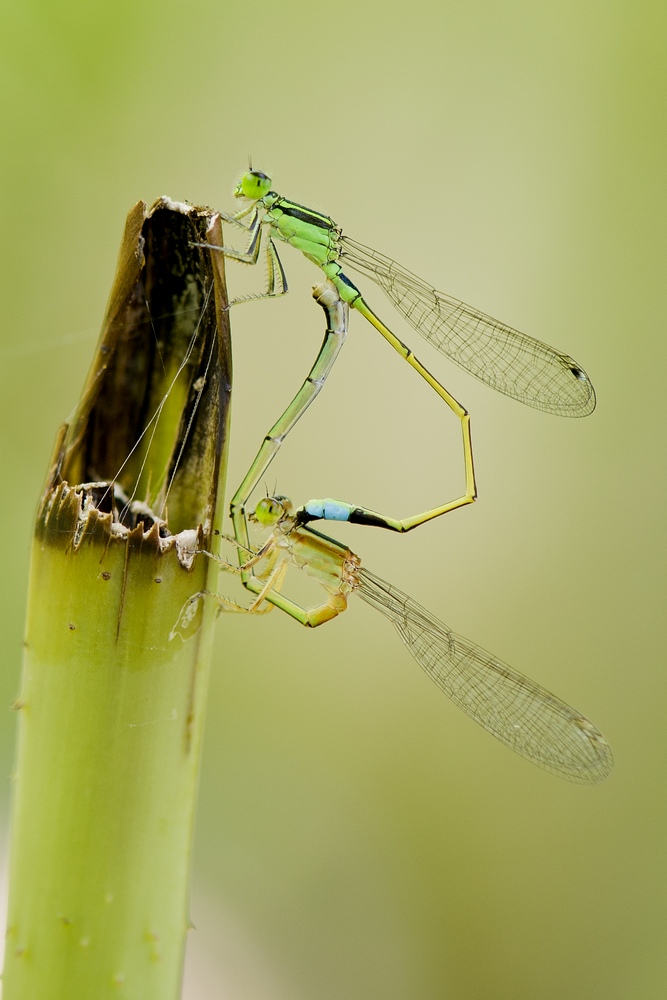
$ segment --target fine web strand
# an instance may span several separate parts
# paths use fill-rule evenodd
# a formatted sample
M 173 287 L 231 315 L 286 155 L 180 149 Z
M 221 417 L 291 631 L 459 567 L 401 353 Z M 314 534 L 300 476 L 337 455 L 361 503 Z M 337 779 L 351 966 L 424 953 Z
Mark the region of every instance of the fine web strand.
M 213 286 L 209 285 L 205 293 L 198 319 L 181 362 L 166 391 L 160 401 L 119 468 L 109 482 L 116 482 L 146 435 L 150 433 L 148 447 L 137 476 L 137 484 L 145 468 L 151 444 L 156 433 L 159 419 L 170 396 L 180 376 L 189 362 L 198 339 L 202 322 L 209 304 Z M 137 485 L 127 500 L 119 516 L 122 521 L 136 496 Z M 157 338 L 154 325 L 149 312 L 149 318 L 153 331 L 153 335 Z M 180 314 L 175 311 L 167 315 L 171 317 Z M 197 396 L 197 406 L 201 395 L 201 390 Z M 182 454 L 182 448 L 178 457 L 179 462 Z M 173 482 L 173 473 L 169 485 Z M 162 478 L 166 475 L 166 469 Z

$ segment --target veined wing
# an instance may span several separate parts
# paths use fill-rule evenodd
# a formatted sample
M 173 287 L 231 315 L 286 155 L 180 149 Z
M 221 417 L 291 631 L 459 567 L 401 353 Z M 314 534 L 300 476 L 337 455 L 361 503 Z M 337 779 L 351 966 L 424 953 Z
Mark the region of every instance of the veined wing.
M 613 755 L 604 737 L 588 719 L 543 688 L 470 641 L 454 633 L 412 599 L 362 567 L 358 573 L 359 584 L 356 591 L 363 600 L 380 611 L 393 623 L 411 654 L 442 691 L 461 709 L 501 742 L 536 764 L 567 779 L 584 784 L 598 783 L 607 777 L 613 767 Z
M 595 391 L 585 371 L 569 356 L 482 313 L 465 303 L 437 290 L 386 256 L 342 235 L 340 256 L 355 270 L 373 279 L 384 291 L 394 306 L 418 333 L 457 364 L 489 386 L 517 400 L 541 410 L 564 416 L 585 416 L 595 409 Z

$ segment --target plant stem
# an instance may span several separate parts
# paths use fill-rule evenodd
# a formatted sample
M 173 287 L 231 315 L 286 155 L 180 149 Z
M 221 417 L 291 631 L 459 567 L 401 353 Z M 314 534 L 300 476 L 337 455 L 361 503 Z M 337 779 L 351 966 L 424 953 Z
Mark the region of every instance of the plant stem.
M 8 927 L 3 1000 L 174 1000 L 179 996 L 186 931 L 190 854 L 215 609 L 213 602 L 188 602 L 196 593 L 216 587 L 217 564 L 194 553 L 197 548 L 214 549 L 222 511 L 231 375 L 223 257 L 191 246 L 208 232 L 220 243 L 219 221 L 208 212 L 162 200 L 147 213 L 142 202 L 130 213 L 102 338 L 77 413 L 61 432 L 37 519 L 33 550 L 22 686 L 18 702 L 20 724 L 13 810 Z

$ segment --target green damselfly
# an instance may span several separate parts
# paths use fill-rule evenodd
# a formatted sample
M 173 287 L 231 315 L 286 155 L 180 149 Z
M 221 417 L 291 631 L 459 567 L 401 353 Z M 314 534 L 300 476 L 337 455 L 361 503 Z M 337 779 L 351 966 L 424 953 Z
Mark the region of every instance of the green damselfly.
M 569 356 L 498 321 L 459 300 L 441 292 L 388 257 L 347 236 L 331 218 L 271 191 L 271 179 L 264 172 L 250 168 L 242 177 L 233 194 L 249 203 L 235 215 L 221 215 L 223 220 L 243 228 L 249 237 L 246 251 L 218 247 L 228 257 L 252 266 L 259 260 L 263 230 L 268 230 L 265 248 L 269 274 L 267 297 L 287 292 L 286 274 L 276 248 L 276 240 L 289 244 L 315 263 L 334 284 L 342 300 L 360 312 L 385 338 L 396 351 L 436 389 L 441 388 L 409 350 L 373 312 L 360 291 L 343 270 L 344 265 L 377 283 L 409 324 L 433 346 L 471 374 L 498 391 L 535 408 L 563 416 L 579 417 L 591 413 L 595 406 L 595 391 L 584 369 Z
M 243 584 L 255 597 L 249 612 L 257 612 L 272 604 L 307 627 L 317 627 L 343 613 L 354 594 L 384 615 L 395 627 L 407 649 L 428 676 L 463 711 L 504 744 L 532 762 L 569 780 L 590 785 L 605 780 L 613 766 L 613 756 L 608 742 L 592 722 L 550 692 L 467 639 L 455 633 L 415 601 L 362 566 L 361 559 L 343 544 L 305 525 L 286 497 L 276 496 L 261 499 L 250 519 L 271 532 L 267 540 L 257 551 L 243 549 L 240 568 L 223 562 L 224 567 L 240 573 Z M 323 588 L 327 595 L 324 603 L 307 609 L 283 595 L 282 588 L 290 565 L 302 569 Z M 232 603 L 216 596 L 224 609 Z

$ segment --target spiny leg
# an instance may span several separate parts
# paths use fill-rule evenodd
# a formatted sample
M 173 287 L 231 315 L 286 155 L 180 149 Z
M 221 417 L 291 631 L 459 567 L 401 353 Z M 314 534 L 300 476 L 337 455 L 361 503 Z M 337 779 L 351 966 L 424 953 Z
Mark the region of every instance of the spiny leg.
M 286 275 L 284 269 L 273 240 L 269 237 L 267 241 L 267 262 L 269 278 L 268 296 L 279 296 L 288 292 L 288 284 Z
M 238 574 L 241 571 L 249 570 L 263 560 L 270 561 L 268 569 L 259 574 L 260 578 L 264 578 L 270 570 L 275 562 L 276 556 L 275 536 L 273 534 L 260 549 L 254 551 L 251 547 L 243 545 L 230 536 L 222 534 L 221 538 L 233 544 L 237 549 L 240 557 L 242 552 L 246 553 L 248 557 L 239 564 L 235 565 L 216 554 L 205 549 L 199 549 L 197 554 L 202 554 L 218 563 L 222 568 Z
M 266 257 L 268 282 L 266 291 L 247 294 L 230 301 L 228 306 L 238 305 L 246 302 L 279 297 L 288 293 L 288 283 L 284 269 L 273 240 L 269 236 L 267 240 L 265 253 Z
M 271 607 L 274 606 L 271 601 L 268 601 L 268 595 L 274 593 L 280 593 L 285 577 L 288 568 L 288 564 L 282 552 L 283 559 L 276 558 L 270 571 L 264 574 L 260 574 L 259 579 L 263 581 L 263 585 L 250 607 L 249 611 L 256 611 L 260 609 L 263 602 L 267 601 Z
M 218 613 L 227 612 L 246 614 L 264 614 L 269 612 L 273 609 L 273 605 L 267 602 L 263 607 L 255 607 L 247 608 L 228 598 L 208 590 L 202 590 L 190 596 L 181 608 L 176 622 L 169 635 L 170 640 L 179 635 L 184 640 L 190 632 L 192 620 L 196 612 L 196 608 L 199 602 L 208 598 L 212 599 L 216 603 Z
M 249 204 L 247 207 L 234 214 L 230 214 L 219 211 L 216 213 L 222 221 L 235 225 L 247 232 L 252 228 L 254 221 L 254 217 L 251 221 L 249 225 L 245 225 L 241 220 L 257 210 L 256 204 Z
M 281 591 L 289 565 L 289 556 L 287 551 L 276 544 L 277 528 L 262 547 L 250 558 L 236 568 L 212 553 L 202 550 L 202 554 L 214 559 L 226 568 L 242 575 L 264 559 L 268 565 L 257 577 L 248 573 L 244 584 L 248 590 L 257 596 L 248 609 L 226 598 L 208 591 L 201 591 L 188 600 L 188 606 L 204 597 L 212 597 L 221 609 L 256 614 L 268 613 L 275 606 L 306 627 L 316 627 L 333 618 L 347 609 L 347 599 L 342 591 L 330 592 L 326 602 L 313 608 L 304 608 L 283 595 Z M 252 551 L 236 543 L 240 552 Z M 303 536 L 307 539 L 310 533 L 304 532 Z
M 201 548 L 198 553 L 216 562 L 225 570 L 238 575 L 265 560 L 266 566 L 256 579 L 263 584 L 257 597 L 248 608 L 209 590 L 200 591 L 189 598 L 179 616 L 179 620 L 188 617 L 190 608 L 202 598 L 210 597 L 217 603 L 219 611 L 232 611 L 244 613 L 264 614 L 272 610 L 274 605 L 265 597 L 269 591 L 279 591 L 283 583 L 287 567 L 285 555 L 276 545 L 276 534 L 272 533 L 268 540 L 256 551 L 239 545 L 234 539 L 228 536 L 222 536 L 237 547 L 239 555 L 248 553 L 249 557 L 238 566 L 232 564 L 219 555 Z
M 208 243 L 198 242 L 192 245 L 223 253 L 225 257 L 253 266 L 257 264 L 261 242 L 262 227 L 263 221 L 257 209 L 250 223 L 247 227 L 238 222 L 238 218 L 234 216 L 225 216 L 219 213 L 221 219 L 228 222 L 238 223 L 241 227 L 249 236 L 249 242 L 246 251 L 239 251 L 233 248 Z
M 273 610 L 273 606 L 269 604 L 259 608 L 254 601 L 250 607 L 245 607 L 219 594 L 208 591 L 201 591 L 197 597 L 208 597 L 214 600 L 218 607 L 218 612 L 230 612 L 246 614 L 265 614 Z
M 229 302 L 229 307 L 250 301 L 278 297 L 288 293 L 287 277 L 273 240 L 268 236 L 265 250 L 268 278 L 267 291 L 242 296 Z M 243 226 L 244 231 L 250 233 L 250 242 L 246 251 L 238 251 L 234 249 L 210 243 L 193 243 L 192 245 L 223 253 L 226 258 L 254 267 L 258 261 L 261 244 L 262 228 L 263 223 L 257 212 L 250 227 Z M 235 221 L 233 216 L 220 216 L 229 221 Z

